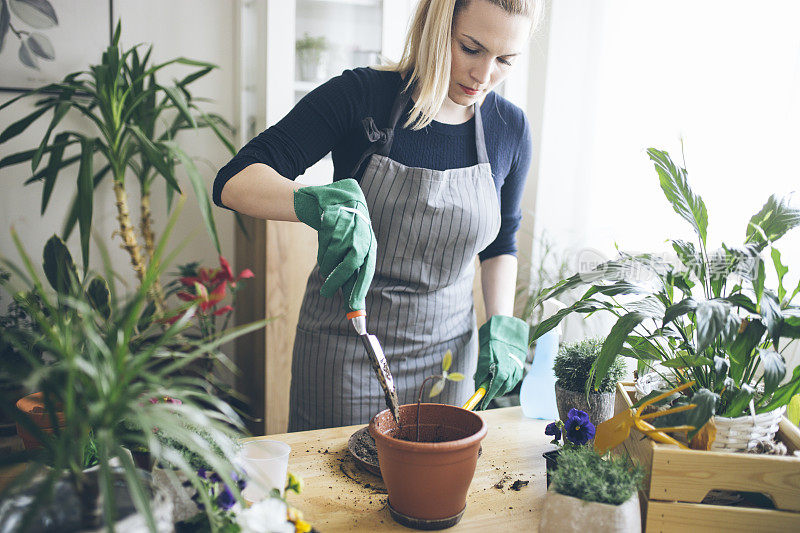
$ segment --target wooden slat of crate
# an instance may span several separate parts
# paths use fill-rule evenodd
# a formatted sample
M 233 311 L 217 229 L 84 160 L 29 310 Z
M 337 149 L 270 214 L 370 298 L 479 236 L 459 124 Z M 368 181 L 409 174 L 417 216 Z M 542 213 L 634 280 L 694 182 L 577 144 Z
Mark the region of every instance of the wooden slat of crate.
M 711 490 L 731 490 L 763 493 L 771 497 L 777 508 L 788 511 L 800 511 L 800 460 L 794 457 L 757 455 L 740 453 L 704 452 L 659 448 L 653 454 L 649 495 L 650 500 L 664 500 L 700 503 Z
M 738 507 L 732 507 L 676 502 L 666 502 L 651 500 L 648 505 L 646 528 L 647 533 L 655 533 L 679 531 L 691 531 L 692 533 L 725 531 L 726 533 L 777 532 L 800 531 L 800 514 L 775 510 Z

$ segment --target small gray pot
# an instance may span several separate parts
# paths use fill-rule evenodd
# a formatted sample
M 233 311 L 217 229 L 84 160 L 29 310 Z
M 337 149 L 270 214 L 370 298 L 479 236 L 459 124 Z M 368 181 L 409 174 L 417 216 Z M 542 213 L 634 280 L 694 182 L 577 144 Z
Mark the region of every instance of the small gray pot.
M 587 403 L 585 391 L 577 392 L 563 389 L 556 383 L 555 388 L 556 403 L 559 414 L 559 418 L 566 423 L 568 412 L 573 408 L 578 409 L 587 413 L 590 420 L 595 426 L 611 418 L 614 413 L 614 403 L 615 397 L 614 392 L 604 392 L 590 393 L 588 402 Z

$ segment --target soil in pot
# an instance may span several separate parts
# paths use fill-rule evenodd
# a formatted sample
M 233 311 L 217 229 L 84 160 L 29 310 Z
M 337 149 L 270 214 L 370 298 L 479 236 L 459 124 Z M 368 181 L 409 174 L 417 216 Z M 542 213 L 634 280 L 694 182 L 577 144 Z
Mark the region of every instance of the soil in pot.
M 609 419 L 614 416 L 615 392 L 604 392 L 590 393 L 587 401 L 587 397 L 584 391 L 571 391 L 563 388 L 556 384 L 555 389 L 556 402 L 559 414 L 559 418 L 566 423 L 567 417 L 569 410 L 573 408 L 578 409 L 587 413 L 591 422 L 596 425 Z
M 388 409 L 380 413 L 370 422 L 369 430 L 376 442 L 382 475 L 388 491 L 390 512 L 395 520 L 404 525 L 421 529 L 440 529 L 452 526 L 460 520 L 466 505 L 466 496 L 475 470 L 480 442 L 487 433 L 487 426 L 477 414 L 458 407 L 441 404 L 422 404 L 419 411 L 420 423 L 420 442 L 416 442 L 417 404 L 400 405 L 400 424 L 399 428 Z

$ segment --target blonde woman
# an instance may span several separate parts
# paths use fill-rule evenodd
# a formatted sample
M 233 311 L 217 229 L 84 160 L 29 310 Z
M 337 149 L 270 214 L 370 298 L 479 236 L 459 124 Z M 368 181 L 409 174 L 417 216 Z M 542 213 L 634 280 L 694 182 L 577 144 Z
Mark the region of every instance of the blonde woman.
M 358 338 L 342 312 L 368 309 L 369 330 L 382 341 L 401 403 L 412 403 L 424 377 L 438 373 L 443 355 L 449 350 L 454 354 L 451 370 L 474 378 L 449 384 L 439 401 L 461 406 L 481 384 L 488 388 L 482 406 L 513 388 L 521 378 L 528 337 L 527 324 L 512 316 L 517 263 L 515 235 L 521 219 L 520 200 L 532 153 L 528 122 L 521 110 L 492 91 L 521 58 L 541 9 L 540 0 L 420 0 L 400 63 L 389 67 L 349 69 L 308 94 L 284 118 L 249 142 L 217 175 L 213 194 L 216 204 L 259 218 L 304 222 L 318 231 L 318 264 L 310 275 L 300 315 L 293 355 L 289 430 L 294 431 L 365 423 L 384 407 L 384 396 Z M 304 187 L 293 180 L 330 151 L 335 171 L 331 185 Z M 477 331 L 472 294 L 475 255 L 480 257 L 484 300 L 489 321 Z

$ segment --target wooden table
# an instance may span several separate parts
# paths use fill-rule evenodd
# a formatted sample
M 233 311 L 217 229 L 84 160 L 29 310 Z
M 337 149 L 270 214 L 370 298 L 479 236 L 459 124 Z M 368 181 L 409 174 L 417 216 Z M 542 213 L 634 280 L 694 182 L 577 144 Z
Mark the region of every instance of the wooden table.
M 468 494 L 466 510 L 460 523 L 446 531 L 537 531 L 541 506 L 546 489 L 545 464 L 541 454 L 554 448 L 544 431 L 547 421 L 524 418 L 520 406 L 478 412 L 488 425 L 488 435 L 482 442 L 483 450 Z M 359 468 L 348 452 L 348 438 L 363 425 L 257 437 L 283 441 L 292 447 L 288 470 L 303 478 L 304 487 L 301 495 L 289 494 L 288 502 L 303 512 L 306 519 L 322 533 L 335 532 L 352 532 L 412 531 L 393 521 L 389 513 L 385 486 L 380 478 Z M 510 488 L 518 480 L 530 482 L 517 491 Z

